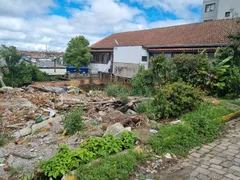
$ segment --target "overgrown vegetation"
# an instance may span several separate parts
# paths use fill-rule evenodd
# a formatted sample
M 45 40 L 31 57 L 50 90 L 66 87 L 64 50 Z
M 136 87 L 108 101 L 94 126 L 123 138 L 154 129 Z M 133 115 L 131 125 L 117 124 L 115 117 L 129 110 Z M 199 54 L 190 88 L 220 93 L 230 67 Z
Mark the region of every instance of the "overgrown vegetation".
M 81 144 L 80 148 L 73 150 L 69 149 L 66 145 L 61 146 L 60 150 L 51 159 L 44 161 L 40 161 L 39 165 L 42 171 L 46 176 L 55 178 L 60 177 L 64 175 L 70 171 L 78 168 L 81 164 L 85 164 L 90 162 L 95 159 L 101 157 L 105 157 L 111 154 L 113 154 L 124 150 L 133 147 L 135 135 L 130 132 L 123 132 L 120 136 L 116 137 L 109 135 L 105 136 L 102 138 L 92 138 L 86 142 Z
M 80 108 L 75 108 L 74 110 L 70 112 L 64 117 L 63 124 L 64 128 L 67 132 L 69 134 L 74 134 L 76 132 L 83 130 L 84 126 L 82 116 L 82 109 Z
M 91 166 L 81 165 L 77 170 L 76 175 L 78 179 L 85 180 L 114 180 L 116 179 L 121 180 L 127 179 L 131 173 L 132 173 L 136 170 L 136 166 L 141 159 L 142 159 L 142 155 L 138 153 L 132 151 L 125 154 L 120 154 L 112 157 L 108 157 L 104 159 L 98 163 Z
M 154 98 L 152 106 L 155 107 L 157 115 L 158 119 L 159 118 L 178 117 L 180 115 L 190 111 L 194 109 L 200 103 L 201 99 L 201 97 L 200 92 L 191 86 L 181 81 L 176 82 L 171 84 L 167 84 L 158 90 L 157 89 L 157 93 Z
M 216 138 L 220 133 L 224 123 L 222 117 L 223 116 L 232 112 L 232 111 L 224 106 L 218 105 L 214 105 L 209 103 L 205 103 L 200 105 L 197 109 L 190 113 L 184 115 L 179 119 L 183 122 L 177 125 L 163 127 L 156 135 L 152 137 L 151 144 L 152 147 L 156 153 L 164 154 L 169 152 L 177 155 L 186 156 L 189 150 L 194 147 L 206 143 L 210 142 Z

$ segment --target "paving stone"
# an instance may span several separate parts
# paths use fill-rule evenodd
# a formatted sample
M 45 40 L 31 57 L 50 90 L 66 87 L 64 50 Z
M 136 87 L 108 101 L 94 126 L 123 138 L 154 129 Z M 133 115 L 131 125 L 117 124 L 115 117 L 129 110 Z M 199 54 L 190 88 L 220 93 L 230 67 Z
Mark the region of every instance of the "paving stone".
M 222 160 L 219 160 L 215 158 L 214 158 L 210 160 L 211 163 L 215 164 L 219 165 L 218 164 L 222 163 Z
M 232 180 L 232 179 L 225 177 L 224 177 L 220 180 Z
M 234 161 L 240 163 L 240 159 L 239 158 L 235 158 Z
M 212 179 L 219 179 L 223 178 L 223 175 L 221 175 L 215 172 L 211 172 L 208 176 Z
M 232 174 L 227 174 L 226 177 L 230 178 L 232 180 L 239 180 L 240 178 Z
M 220 149 L 225 150 L 227 149 L 227 146 L 217 145 L 219 146 L 215 146 Z
M 203 174 L 200 174 L 196 177 L 200 180 L 209 180 L 212 179 L 207 176 Z
M 211 164 L 210 167 L 218 169 L 222 169 L 222 166 L 217 165 L 213 164 Z
M 236 155 L 240 152 L 237 150 L 233 149 L 229 149 L 224 152 L 227 152 L 231 153 L 235 155 Z
M 227 161 L 225 162 L 224 162 L 220 165 L 223 167 L 229 168 L 230 167 L 234 164 L 233 163 L 232 161 Z
M 240 177 L 240 172 L 234 172 L 233 174 L 239 177 Z
M 187 180 L 199 180 L 199 179 L 195 177 L 191 177 Z
M 196 158 L 200 158 L 201 154 L 195 152 L 190 155 Z
M 197 177 L 197 176 L 199 173 L 200 172 L 194 171 L 189 175 L 192 177 Z
M 240 167 L 238 166 L 231 166 L 230 169 L 232 169 L 236 171 L 240 172 Z
M 239 150 L 240 148 L 238 146 L 234 145 L 230 145 L 229 147 L 228 145 L 228 149 L 230 149 Z
M 204 168 L 200 167 L 199 167 L 195 170 L 198 172 L 202 174 L 206 175 L 210 174 L 210 171 Z
M 213 168 L 209 168 L 210 171 L 217 172 L 217 173 L 222 175 L 228 173 L 224 171 L 219 169 Z

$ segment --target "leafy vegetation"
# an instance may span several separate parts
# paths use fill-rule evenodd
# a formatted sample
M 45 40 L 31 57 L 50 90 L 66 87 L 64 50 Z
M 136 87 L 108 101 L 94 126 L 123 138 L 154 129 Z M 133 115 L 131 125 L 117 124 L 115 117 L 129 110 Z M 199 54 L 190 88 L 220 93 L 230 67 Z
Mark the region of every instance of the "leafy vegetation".
M 64 55 L 64 63 L 67 65 L 71 65 L 76 66 L 77 70 L 79 70 L 79 67 L 82 66 L 86 66 L 90 64 L 90 60 L 92 56 L 90 52 L 89 43 L 89 41 L 83 36 L 78 36 L 74 38 L 73 38 L 69 41 L 68 46 Z
M 40 161 L 39 164 L 41 170 L 46 176 L 55 178 L 60 177 L 72 170 L 78 168 L 81 164 L 85 164 L 99 157 L 104 157 L 129 148 L 133 147 L 135 135 L 129 132 L 123 132 L 119 137 L 115 137 L 111 135 L 108 135 L 102 138 L 92 138 L 86 142 L 81 144 L 80 148 L 73 150 L 70 149 L 66 146 L 61 146 L 60 150 L 51 159 L 44 161 Z
M 32 83 L 32 81 L 46 81 L 55 80 L 56 78 L 49 75 L 45 73 L 40 71 L 38 67 L 30 63 L 22 62 L 20 61 L 21 57 L 16 48 L 13 46 L 8 47 L 4 45 L 3 44 L 0 48 L 0 57 L 4 58 L 6 60 L 7 68 L 7 72 L 4 68 L 2 69 L 3 75 L 3 80 L 7 86 L 19 87 L 28 84 Z
M 190 113 L 183 115 L 181 118 L 182 123 L 172 126 L 166 126 L 162 128 L 156 135 L 152 137 L 151 141 L 151 145 L 155 152 L 163 154 L 169 152 L 173 153 L 177 155 L 186 156 L 189 150 L 194 147 L 206 143 L 210 142 L 216 138 L 220 133 L 224 123 L 221 116 L 223 116 L 232 112 L 232 111 L 224 106 L 219 105 L 215 105 L 206 103 L 200 105 L 197 109 Z
M 201 97 L 200 92 L 191 86 L 181 81 L 179 81 L 172 84 L 167 84 L 158 90 L 157 93 L 154 98 L 153 105 L 156 109 L 157 114 L 158 118 L 178 117 L 178 116 L 194 109 L 200 103 L 201 99 Z
M 75 109 L 67 114 L 64 119 L 63 122 L 64 129 L 70 134 L 74 134 L 76 132 L 83 130 L 84 126 L 82 116 L 82 109 L 80 108 L 75 108 Z
M 132 173 L 136 170 L 136 166 L 141 159 L 142 159 L 142 155 L 138 153 L 134 152 L 128 152 L 130 153 L 117 155 L 112 157 L 108 157 L 104 159 L 98 163 L 92 166 L 81 165 L 77 170 L 76 175 L 78 179 L 85 180 L 96 180 L 94 179 L 103 180 L 107 180 L 105 179 L 112 180 L 116 180 L 114 179 L 122 180 L 127 179 L 131 173 Z

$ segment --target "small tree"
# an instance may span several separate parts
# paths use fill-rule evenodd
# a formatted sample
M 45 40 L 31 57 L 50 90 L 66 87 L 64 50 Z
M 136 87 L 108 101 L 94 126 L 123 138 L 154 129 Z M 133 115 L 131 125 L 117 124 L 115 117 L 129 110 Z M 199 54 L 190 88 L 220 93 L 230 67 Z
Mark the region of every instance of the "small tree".
M 92 56 L 90 53 L 89 42 L 84 36 L 78 36 L 74 38 L 73 38 L 69 41 L 68 46 L 64 55 L 64 63 L 67 65 L 72 65 L 76 66 L 77 70 L 79 70 L 79 67 L 82 66 L 86 66 L 90 64 L 90 60 Z

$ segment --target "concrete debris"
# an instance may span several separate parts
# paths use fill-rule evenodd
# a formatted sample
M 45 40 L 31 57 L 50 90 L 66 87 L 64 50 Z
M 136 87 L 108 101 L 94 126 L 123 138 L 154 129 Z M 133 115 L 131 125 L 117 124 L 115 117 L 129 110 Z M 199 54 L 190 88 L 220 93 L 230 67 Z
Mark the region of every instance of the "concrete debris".
M 26 127 L 18 131 L 13 134 L 13 137 L 18 138 L 26 136 L 32 133 L 32 128 L 28 126 L 29 127 Z
M 167 159 L 172 159 L 172 157 L 170 153 L 168 153 L 163 156 Z
M 181 123 L 181 120 L 178 120 L 170 122 L 171 125 L 175 125 Z
M 59 149 L 59 144 L 66 144 L 71 148 L 76 149 L 86 138 L 93 137 L 101 137 L 110 134 L 118 135 L 125 131 L 133 131 L 137 133 L 138 145 L 147 143 L 152 133 L 149 131 L 152 127 L 147 116 L 143 114 L 136 114 L 137 103 L 146 100 L 145 98 L 130 97 L 129 102 L 125 104 L 119 100 L 108 96 L 104 93 L 99 91 L 91 91 L 87 93 L 76 87 L 65 87 L 43 86 L 35 87 L 33 85 L 22 89 L 16 88 L 9 88 L 8 90 L 1 88 L 0 92 L 0 107 L 1 117 L 0 132 L 5 132 L 13 135 L 14 139 L 4 146 L 4 149 L 0 149 L 0 179 L 9 179 L 8 173 L 4 170 L 9 170 L 9 167 L 23 167 L 22 173 L 27 173 L 32 172 L 39 160 L 46 160 L 53 156 Z M 62 120 L 63 116 L 75 107 L 82 107 L 83 111 L 83 115 L 84 131 L 70 136 L 65 135 Z
M 124 127 L 123 125 L 119 123 L 116 123 L 108 127 L 105 133 L 104 132 L 104 136 L 111 134 L 114 134 L 112 135 L 117 136 L 124 132 L 127 132 L 125 131 L 129 132 L 131 131 L 131 127 L 124 128 Z
M 158 133 L 158 131 L 154 129 L 150 129 L 149 131 L 154 134 Z

